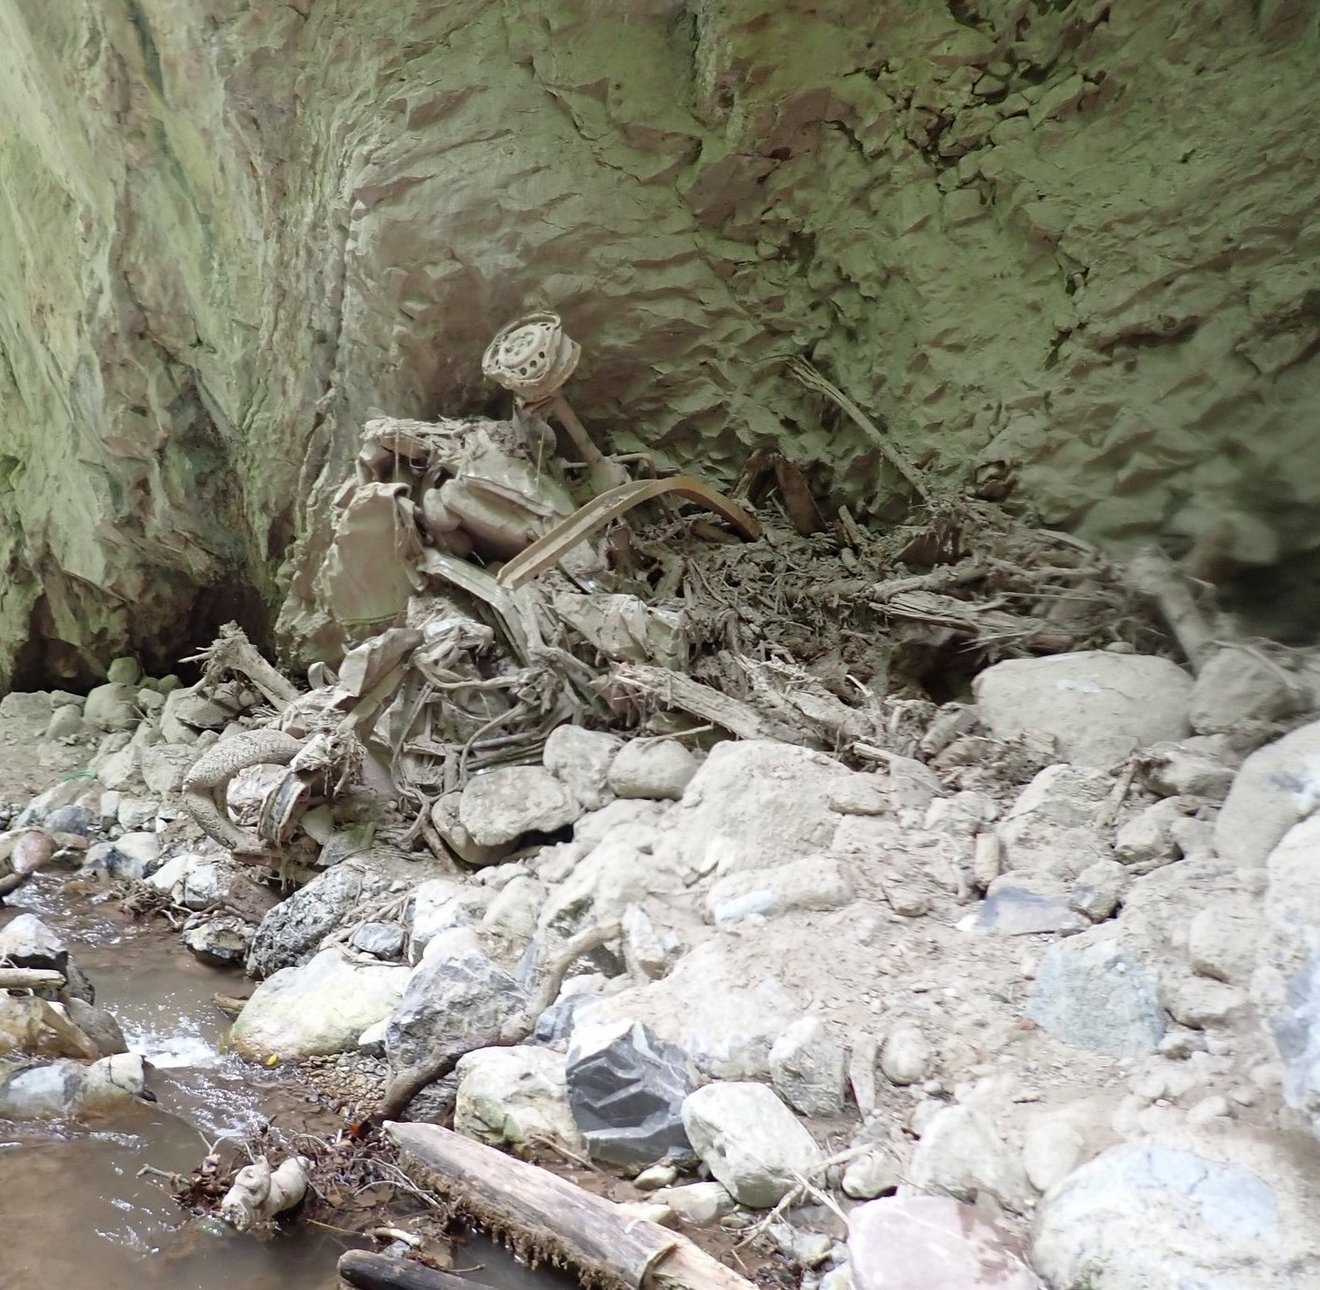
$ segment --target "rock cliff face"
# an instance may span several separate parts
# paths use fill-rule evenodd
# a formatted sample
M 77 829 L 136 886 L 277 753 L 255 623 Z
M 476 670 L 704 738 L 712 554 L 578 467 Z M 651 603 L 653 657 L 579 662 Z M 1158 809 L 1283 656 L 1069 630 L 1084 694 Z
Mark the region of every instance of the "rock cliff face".
M 895 481 L 861 436 L 783 376 L 778 358 L 804 352 L 883 422 L 910 456 L 955 479 L 1007 466 L 1047 521 L 1110 543 L 1156 533 L 1205 544 L 1229 562 L 1268 563 L 1320 544 L 1320 456 L 1313 448 L 1320 393 L 1320 101 L 1313 91 L 1320 40 L 1314 7 L 1300 0 L 837 0 L 540 0 L 536 2 L 105 0 L 95 5 L 9 0 L 0 22 L 0 681 L 88 680 L 126 643 L 161 664 L 234 615 L 261 629 L 283 600 L 285 628 L 296 628 L 329 492 L 350 461 L 368 407 L 419 417 L 496 407 L 477 360 L 492 330 L 526 307 L 554 306 L 588 354 L 572 388 L 577 410 L 619 450 L 641 448 L 729 480 L 751 447 L 773 440 L 809 471 L 819 491 L 877 515 L 894 514 Z

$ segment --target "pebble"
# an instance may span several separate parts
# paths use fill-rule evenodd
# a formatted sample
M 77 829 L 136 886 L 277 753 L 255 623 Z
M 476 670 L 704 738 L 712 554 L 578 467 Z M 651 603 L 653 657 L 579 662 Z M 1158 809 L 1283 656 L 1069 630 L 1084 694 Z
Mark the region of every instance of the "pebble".
M 657 1164 L 642 1170 L 633 1181 L 636 1188 L 642 1191 L 654 1191 L 672 1186 L 678 1175 L 677 1169 L 671 1165 L 663 1164 Z
M 892 1084 L 906 1086 L 921 1082 L 926 1077 L 934 1058 L 932 1049 L 921 1029 L 915 1024 L 908 1023 L 897 1026 L 887 1037 L 880 1052 L 879 1061 L 881 1071 Z

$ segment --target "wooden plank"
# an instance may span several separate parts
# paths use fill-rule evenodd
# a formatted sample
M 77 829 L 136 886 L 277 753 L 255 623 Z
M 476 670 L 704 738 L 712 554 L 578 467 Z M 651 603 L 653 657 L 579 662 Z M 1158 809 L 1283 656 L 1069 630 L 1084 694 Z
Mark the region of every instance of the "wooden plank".
M 681 1235 L 621 1211 L 617 1205 L 543 1170 L 435 1124 L 386 1123 L 385 1131 L 403 1153 L 405 1168 L 421 1183 L 453 1202 L 481 1225 L 513 1239 L 518 1250 L 531 1257 L 559 1257 L 572 1263 L 590 1284 L 596 1280 L 633 1290 L 752 1290 L 754 1286 Z

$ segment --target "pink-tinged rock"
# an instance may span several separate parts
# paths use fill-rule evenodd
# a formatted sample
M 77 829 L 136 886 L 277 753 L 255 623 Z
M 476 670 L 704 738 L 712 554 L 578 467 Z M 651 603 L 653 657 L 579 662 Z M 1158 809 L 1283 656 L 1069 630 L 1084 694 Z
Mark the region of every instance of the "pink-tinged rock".
M 854 1290 L 1040 1290 L 1042 1284 L 1009 1246 L 1009 1238 L 970 1206 L 945 1197 L 917 1196 L 878 1199 L 858 1207 L 850 1213 L 848 1242 Z

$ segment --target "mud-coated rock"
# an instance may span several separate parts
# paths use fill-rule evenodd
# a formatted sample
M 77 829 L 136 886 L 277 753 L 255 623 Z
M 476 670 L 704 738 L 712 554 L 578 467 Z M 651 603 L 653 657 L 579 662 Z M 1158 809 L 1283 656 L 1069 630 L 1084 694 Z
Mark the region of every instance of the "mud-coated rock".
M 1161 741 L 1177 740 L 1190 733 L 1188 712 L 1193 679 L 1170 660 L 1151 656 L 1088 651 L 1029 659 L 1011 659 L 996 664 L 977 675 L 973 687 L 982 720 L 996 738 L 1011 738 L 1028 731 L 1041 731 L 1054 736 L 1066 760 L 1076 765 L 1105 769 L 1121 761 L 1133 752 Z
M 609 769 L 609 785 L 620 798 L 663 799 L 679 800 L 699 766 L 696 759 L 682 743 L 674 739 L 634 739 L 625 744 L 613 759 Z
M 671 854 L 687 871 L 703 875 L 713 871 L 722 876 L 743 870 L 765 868 L 802 859 L 829 849 L 841 817 L 829 806 L 833 789 L 852 779 L 853 773 L 826 755 L 791 745 L 759 741 L 729 741 L 716 746 L 689 783 L 677 810 L 666 819 L 667 829 L 656 851 Z
M 569 788 L 540 766 L 516 766 L 493 770 L 470 779 L 463 791 L 458 813 L 459 822 L 478 845 L 490 847 L 511 843 L 529 832 L 550 833 L 572 824 L 583 812 L 583 808 Z
M 623 742 L 618 737 L 603 731 L 588 730 L 578 726 L 566 724 L 555 728 L 547 739 L 542 759 L 545 769 L 563 782 L 576 796 L 585 811 L 599 810 L 614 798 L 614 793 L 608 782 L 609 768 Z
M 787 863 L 729 874 L 713 883 L 706 897 L 706 916 L 719 927 L 730 927 L 756 916 L 767 918 L 798 910 L 826 911 L 843 907 L 852 899 L 852 886 L 842 862 L 831 856 L 813 856 Z

